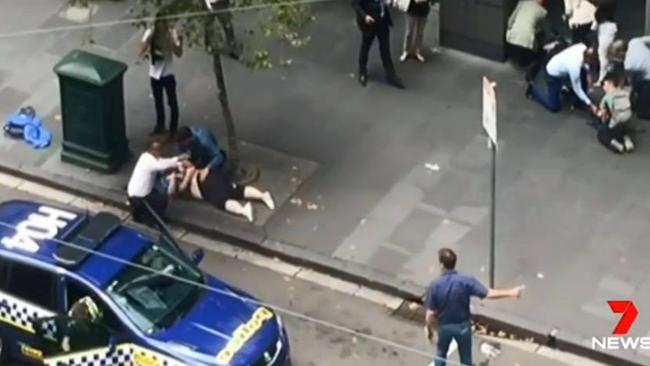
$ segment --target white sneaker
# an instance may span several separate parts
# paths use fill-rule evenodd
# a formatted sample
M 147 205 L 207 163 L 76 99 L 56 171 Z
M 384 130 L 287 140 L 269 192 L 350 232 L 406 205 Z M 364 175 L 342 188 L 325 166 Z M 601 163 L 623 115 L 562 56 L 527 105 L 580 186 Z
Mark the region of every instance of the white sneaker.
M 424 63 L 425 61 L 425 59 L 423 55 L 418 51 L 415 55 L 416 59 L 420 62 Z
M 250 202 L 247 202 L 244 207 L 244 209 L 242 213 L 244 217 L 246 217 L 247 220 L 252 223 L 254 221 L 253 214 L 253 210 L 252 206 Z
M 405 62 L 407 59 L 409 55 L 407 52 L 403 52 L 399 59 L 401 63 L 402 62 Z
M 635 146 L 633 142 L 629 136 L 624 136 L 624 142 L 625 150 L 628 152 L 630 152 L 634 150 Z
M 271 193 L 267 191 L 263 195 L 262 200 L 267 207 L 268 208 L 271 210 L 274 210 L 275 208 L 275 204 L 273 199 Z
M 624 153 L 625 151 L 625 146 L 618 141 L 616 140 L 612 140 L 610 143 L 611 146 L 620 153 Z

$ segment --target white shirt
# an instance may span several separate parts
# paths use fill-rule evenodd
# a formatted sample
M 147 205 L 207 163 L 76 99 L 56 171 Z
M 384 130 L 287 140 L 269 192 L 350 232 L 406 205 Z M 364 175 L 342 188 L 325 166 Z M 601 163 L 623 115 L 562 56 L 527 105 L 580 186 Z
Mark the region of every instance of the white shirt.
M 563 78 L 568 76 L 571 81 L 572 88 L 575 94 L 587 105 L 592 105 L 591 101 L 582 87 L 581 78 L 581 72 L 583 68 L 584 60 L 584 53 L 588 46 L 580 43 L 567 48 L 552 58 L 548 63 L 546 67 L 546 71 L 550 76 Z
M 569 18 L 569 25 L 572 27 L 579 25 L 590 24 L 595 21 L 595 17 L 596 7 L 591 3 L 587 0 L 564 0 L 565 8 L 565 13 Z
M 178 158 L 157 158 L 148 152 L 144 152 L 139 158 L 135 166 L 127 186 L 127 195 L 130 197 L 135 197 L 142 198 L 148 196 L 152 191 L 157 177 L 157 173 L 175 167 L 178 162 Z
M 627 72 L 633 73 L 635 77 L 644 80 L 650 80 L 650 36 L 641 37 L 635 38 L 629 41 L 628 46 L 628 50 L 625 57 L 624 66 Z
M 152 78 L 158 80 L 163 77 L 170 75 L 173 75 L 173 52 L 169 52 L 163 59 L 156 62 L 150 62 L 149 75 Z M 153 36 L 153 28 L 150 28 L 145 31 L 142 40 L 143 43 L 150 43 Z M 171 31 L 170 29 L 173 44 L 177 46 L 180 44 L 178 36 L 176 30 L 172 28 Z

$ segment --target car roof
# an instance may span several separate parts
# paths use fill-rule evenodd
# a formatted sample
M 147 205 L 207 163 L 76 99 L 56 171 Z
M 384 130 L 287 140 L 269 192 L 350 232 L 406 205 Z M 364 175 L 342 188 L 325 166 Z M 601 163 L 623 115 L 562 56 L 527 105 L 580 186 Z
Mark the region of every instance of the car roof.
M 101 289 L 131 261 L 149 245 L 150 239 L 145 235 L 133 229 L 122 226 L 119 218 L 109 213 L 101 213 L 92 216 L 87 213 L 66 209 L 31 201 L 19 200 L 0 202 L 0 255 L 7 253 L 13 257 L 18 257 L 27 262 L 34 262 L 59 268 L 63 268 L 82 277 Z M 20 235 L 25 232 L 47 232 L 46 227 L 52 229 L 48 234 L 55 234 L 49 239 L 33 240 Z M 55 218 L 56 228 L 52 226 L 53 220 L 48 221 L 44 226 L 37 222 L 45 217 Z

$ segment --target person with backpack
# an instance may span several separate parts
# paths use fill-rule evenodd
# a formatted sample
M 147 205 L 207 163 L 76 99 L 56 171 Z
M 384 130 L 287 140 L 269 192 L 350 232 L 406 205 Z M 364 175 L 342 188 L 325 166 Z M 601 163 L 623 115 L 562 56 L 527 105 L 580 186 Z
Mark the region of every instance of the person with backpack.
M 599 142 L 608 149 L 616 153 L 620 154 L 633 151 L 634 144 L 630 136 L 630 129 L 627 124 L 632 117 L 632 111 L 630 97 L 630 91 L 622 86 L 620 77 L 613 73 L 608 73 L 603 80 L 603 88 L 605 92 L 605 96 L 601 100 L 599 109 L 591 125 L 597 128 L 598 132 L 597 137 Z
M 178 35 L 175 29 L 169 24 L 167 20 L 159 15 L 154 23 L 154 27 L 146 29 L 141 42 L 140 58 L 149 58 L 150 63 L 149 72 L 151 88 L 154 100 L 156 119 L 156 124 L 154 129 L 150 135 L 153 136 L 161 134 L 165 132 L 165 118 L 164 95 L 167 94 L 167 101 L 171 112 L 169 130 L 170 139 L 174 137 L 178 126 L 179 116 L 179 110 L 177 94 L 177 85 L 173 69 L 173 61 L 174 57 L 182 58 L 183 52 L 183 44 L 182 40 Z

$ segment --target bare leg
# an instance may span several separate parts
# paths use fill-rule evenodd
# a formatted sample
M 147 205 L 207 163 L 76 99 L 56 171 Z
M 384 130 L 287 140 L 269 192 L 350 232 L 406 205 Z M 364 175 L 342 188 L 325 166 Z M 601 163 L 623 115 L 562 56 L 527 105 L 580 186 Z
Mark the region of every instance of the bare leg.
M 263 192 L 253 186 L 246 186 L 244 189 L 244 198 L 248 199 L 252 199 L 262 201 L 270 210 L 274 210 L 275 204 L 273 199 L 269 191 Z
M 239 202 L 235 200 L 227 200 L 225 204 L 225 208 L 227 212 L 237 215 L 245 217 L 249 222 L 253 222 L 254 218 L 253 217 L 252 205 L 248 202 L 243 205 Z

